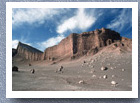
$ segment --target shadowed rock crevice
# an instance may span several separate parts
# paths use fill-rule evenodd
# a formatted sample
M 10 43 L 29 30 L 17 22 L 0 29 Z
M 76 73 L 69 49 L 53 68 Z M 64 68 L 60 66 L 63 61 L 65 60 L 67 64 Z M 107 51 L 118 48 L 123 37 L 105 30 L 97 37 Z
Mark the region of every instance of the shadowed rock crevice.
M 17 53 L 17 49 L 13 49 L 12 47 L 12 57 L 14 57 Z

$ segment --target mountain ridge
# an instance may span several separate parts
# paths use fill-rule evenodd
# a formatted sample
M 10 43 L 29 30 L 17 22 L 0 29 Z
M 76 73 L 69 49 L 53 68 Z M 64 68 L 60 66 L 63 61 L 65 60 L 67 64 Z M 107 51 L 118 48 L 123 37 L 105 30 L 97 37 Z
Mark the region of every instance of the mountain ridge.
M 93 55 L 95 54 L 103 48 L 114 43 L 118 42 L 122 43 L 123 42 L 129 42 L 129 45 L 126 44 L 128 43 L 124 43 L 125 47 L 130 45 L 130 50 L 132 47 L 132 40 L 127 38 L 121 37 L 119 33 L 115 31 L 108 29 L 103 28 L 99 29 L 94 30 L 96 31 L 84 32 L 79 34 L 75 33 L 70 34 L 69 36 L 61 40 L 59 44 L 45 49 L 44 52 L 41 52 L 41 51 L 26 44 L 19 42 L 17 49 L 17 54 L 20 55 L 21 55 L 27 59 L 28 59 L 31 61 L 43 60 L 54 61 L 58 59 L 67 57 L 72 59 L 81 57 L 85 55 Z M 120 45 L 119 43 L 118 47 Z

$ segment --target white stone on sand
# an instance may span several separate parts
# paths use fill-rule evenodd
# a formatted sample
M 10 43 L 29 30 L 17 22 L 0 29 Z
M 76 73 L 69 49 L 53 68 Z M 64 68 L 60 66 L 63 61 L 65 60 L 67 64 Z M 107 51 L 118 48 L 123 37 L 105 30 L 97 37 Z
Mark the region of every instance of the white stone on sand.
M 104 74 L 103 79 L 107 79 L 107 75 L 105 75 Z
M 107 70 L 107 67 L 102 66 L 101 69 L 102 71 Z
M 111 81 L 111 83 L 112 85 L 110 86 L 115 86 L 113 87 L 117 86 L 118 83 L 115 81 Z
M 81 80 L 77 83 L 81 84 L 84 84 L 84 80 Z
M 92 75 L 93 78 L 96 78 L 96 75 Z

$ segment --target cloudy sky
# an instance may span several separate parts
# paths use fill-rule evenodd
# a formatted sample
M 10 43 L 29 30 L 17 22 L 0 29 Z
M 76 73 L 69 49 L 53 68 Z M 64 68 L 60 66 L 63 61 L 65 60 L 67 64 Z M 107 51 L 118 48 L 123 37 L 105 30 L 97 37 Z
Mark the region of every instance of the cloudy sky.
M 62 39 L 66 37 L 71 33 L 79 33 L 87 31 L 94 31 L 92 30 L 103 28 L 101 27 L 109 28 L 118 32 L 123 36 L 125 37 L 132 38 L 132 9 L 130 8 L 95 8 L 46 8 L 35 8 L 37 9 L 27 8 L 29 9 L 24 8 L 20 9 L 14 8 L 12 11 L 12 47 L 15 48 L 17 47 L 18 41 L 28 44 L 42 51 L 43 51 L 48 47 L 58 44 Z

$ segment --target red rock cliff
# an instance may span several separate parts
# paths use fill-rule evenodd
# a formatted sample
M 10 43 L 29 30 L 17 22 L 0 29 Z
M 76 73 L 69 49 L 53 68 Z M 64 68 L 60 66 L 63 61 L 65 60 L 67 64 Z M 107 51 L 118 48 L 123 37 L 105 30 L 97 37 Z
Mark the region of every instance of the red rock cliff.
M 27 45 L 20 42 L 19 43 L 16 51 L 17 53 L 17 55 L 19 55 L 25 58 L 26 59 L 33 61 L 42 60 L 47 60 L 52 61 L 62 58 L 60 59 L 68 58 L 75 59 L 73 58 L 84 56 L 82 55 L 87 55 L 91 54 L 93 55 L 97 53 L 98 51 L 104 47 L 109 45 L 115 42 L 119 42 L 118 46 L 121 45 L 125 45 L 126 49 L 127 50 L 131 51 L 132 45 L 132 40 L 127 38 L 121 37 L 119 33 L 116 32 L 109 29 L 101 28 L 103 29 L 97 29 L 94 31 L 88 32 L 84 32 L 80 34 L 73 33 L 71 34 L 60 42 L 59 44 L 48 48 L 44 51 L 44 53 L 32 47 Z M 14 51 L 13 52 L 14 54 Z
M 73 54 L 73 35 L 74 35 L 76 34 L 72 34 L 70 35 L 61 41 L 59 44 L 52 47 L 47 48 L 44 52 L 43 55 L 42 59 L 43 58 L 45 60 L 53 60 L 57 59 L 61 57 L 68 56 L 72 56 Z
M 105 46 L 109 45 L 114 42 L 118 40 L 121 40 L 120 34 L 114 31 L 107 29 L 104 28 L 100 29 L 96 29 L 95 31 L 80 33 L 82 34 L 77 34 L 75 33 L 71 34 L 66 38 L 62 40 L 59 44 L 52 47 L 47 48 L 44 52 L 42 58 L 45 60 L 54 60 L 60 57 L 69 57 L 73 58 L 85 55 L 89 53 L 95 54 L 99 49 Z

